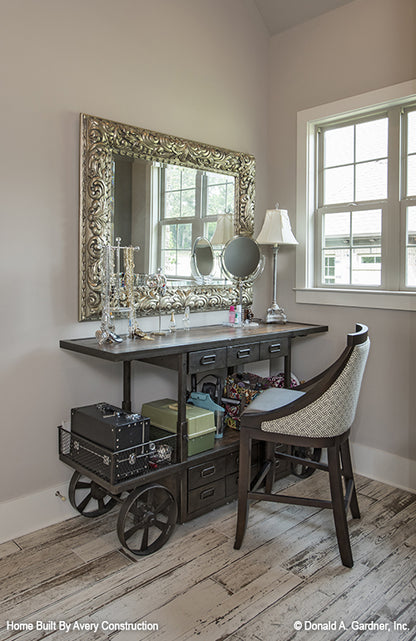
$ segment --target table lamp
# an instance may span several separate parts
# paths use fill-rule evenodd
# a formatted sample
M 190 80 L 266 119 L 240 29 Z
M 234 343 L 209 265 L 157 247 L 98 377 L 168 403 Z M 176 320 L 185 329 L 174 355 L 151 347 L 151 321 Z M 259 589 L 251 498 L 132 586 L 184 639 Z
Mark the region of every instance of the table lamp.
M 261 245 L 273 245 L 273 300 L 271 306 L 267 312 L 266 323 L 278 323 L 283 324 L 287 322 L 287 317 L 283 309 L 277 304 L 277 258 L 279 245 L 296 245 L 298 242 L 292 232 L 289 218 L 287 210 L 279 209 L 279 204 L 276 203 L 275 209 L 267 210 L 262 228 L 257 238 L 257 242 Z
M 211 239 L 211 244 L 215 246 L 224 245 L 234 236 L 234 229 L 233 214 L 228 212 L 218 215 L 216 227 L 213 235 Z

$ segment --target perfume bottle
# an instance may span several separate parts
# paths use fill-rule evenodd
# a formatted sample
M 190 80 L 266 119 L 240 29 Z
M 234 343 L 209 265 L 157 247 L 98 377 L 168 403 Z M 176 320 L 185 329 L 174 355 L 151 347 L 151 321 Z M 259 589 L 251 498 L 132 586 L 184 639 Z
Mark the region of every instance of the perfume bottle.
M 188 331 L 189 329 L 190 331 L 190 311 L 189 306 L 187 306 L 184 311 L 183 322 L 183 329 Z
M 235 309 L 234 305 L 231 305 L 229 309 L 229 323 L 235 324 Z
M 174 315 L 174 312 L 172 311 L 169 324 L 169 328 L 171 332 L 175 332 L 176 330 L 176 323 Z

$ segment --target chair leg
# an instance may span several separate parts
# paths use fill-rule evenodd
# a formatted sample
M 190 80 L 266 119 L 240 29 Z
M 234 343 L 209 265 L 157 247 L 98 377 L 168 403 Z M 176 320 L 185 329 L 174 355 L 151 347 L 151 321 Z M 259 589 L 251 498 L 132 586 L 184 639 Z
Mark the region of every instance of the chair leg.
M 238 507 L 236 533 L 234 549 L 240 549 L 245 534 L 248 516 L 248 494 L 250 483 L 251 457 L 251 451 L 252 439 L 244 428 L 240 432 L 239 465 L 238 494 Z
M 344 473 L 345 482 L 347 483 L 351 481 L 353 485 L 350 504 L 350 508 L 353 518 L 360 518 L 360 512 L 357 497 L 353 472 L 352 467 L 349 444 L 349 439 L 348 439 L 342 443 L 341 448 L 341 455 L 342 465 Z
M 272 461 L 272 466 L 271 464 L 270 470 L 266 477 L 265 484 L 265 494 L 269 494 L 272 492 L 274 480 L 275 468 L 275 464 L 274 443 L 272 442 L 266 442 L 265 447 L 266 461 Z
M 343 565 L 351 568 L 353 565 L 353 561 L 349 537 L 347 521 L 344 504 L 344 495 L 341 472 L 340 459 L 340 449 L 338 445 L 333 447 L 328 447 L 328 466 L 330 486 L 335 526 L 339 550 Z

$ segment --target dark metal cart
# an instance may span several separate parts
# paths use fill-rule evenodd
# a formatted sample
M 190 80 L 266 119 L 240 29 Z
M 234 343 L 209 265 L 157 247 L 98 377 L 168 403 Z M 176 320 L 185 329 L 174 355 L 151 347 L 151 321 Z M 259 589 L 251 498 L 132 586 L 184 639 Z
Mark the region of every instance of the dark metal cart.
M 113 362 L 122 364 L 123 384 L 122 409 L 131 412 L 131 375 L 133 362 L 143 362 L 177 371 L 178 434 L 150 434 L 150 443 L 114 453 L 59 427 L 59 458 L 75 470 L 70 483 L 69 498 L 72 505 L 80 514 L 91 518 L 105 513 L 121 503 L 117 527 L 118 536 L 122 545 L 135 555 L 146 555 L 158 550 L 170 537 L 176 521 L 183 523 L 235 499 L 237 494 L 239 435 L 235 430 L 228 430 L 212 449 L 189 457 L 186 412 L 187 378 L 220 369 L 230 373 L 250 362 L 269 360 L 273 369 L 277 360 L 284 358 L 285 385 L 290 383 L 292 341 L 299 337 L 305 337 L 328 331 L 326 326 L 297 323 L 288 323 L 284 325 L 268 325 L 255 328 L 213 326 L 175 332 L 169 336 L 157 338 L 153 341 L 139 341 L 128 339 L 122 343 L 98 345 L 94 338 L 59 341 L 61 348 Z M 170 460 L 153 460 L 151 446 L 170 446 Z M 281 469 L 277 473 L 283 476 L 288 472 Z

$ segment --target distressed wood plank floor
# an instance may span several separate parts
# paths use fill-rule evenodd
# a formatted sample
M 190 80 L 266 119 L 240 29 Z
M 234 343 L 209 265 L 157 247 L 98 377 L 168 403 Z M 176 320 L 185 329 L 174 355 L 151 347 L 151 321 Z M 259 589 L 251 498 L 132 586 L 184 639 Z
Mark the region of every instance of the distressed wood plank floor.
M 357 483 L 362 519 L 349 521 L 355 565 L 351 570 L 344 568 L 339 559 L 331 511 L 261 502 L 251 506 L 247 532 L 241 550 L 233 550 L 236 502 L 178 527 L 169 542 L 158 552 L 147 557 L 133 558 L 122 549 L 116 535 L 117 510 L 96 519 L 78 517 L 0 545 L 0 640 L 35 641 L 42 639 L 49 641 L 139 641 L 144 638 L 153 641 L 226 641 L 283 641 L 308 639 L 323 641 L 383 640 L 413 641 L 416 637 L 416 495 L 358 476 Z M 327 476 L 317 471 L 311 478 L 301 481 L 289 476 L 276 484 L 281 490 L 296 483 L 296 495 L 327 495 Z M 115 630 L 112 624 L 146 622 L 145 629 Z M 303 629 L 295 630 L 295 622 L 301 622 Z M 157 624 L 158 630 L 149 629 L 149 624 Z

